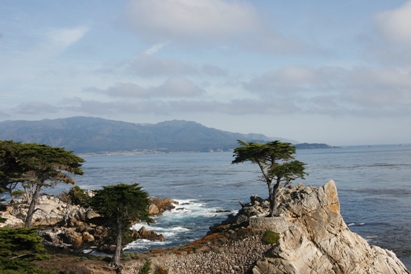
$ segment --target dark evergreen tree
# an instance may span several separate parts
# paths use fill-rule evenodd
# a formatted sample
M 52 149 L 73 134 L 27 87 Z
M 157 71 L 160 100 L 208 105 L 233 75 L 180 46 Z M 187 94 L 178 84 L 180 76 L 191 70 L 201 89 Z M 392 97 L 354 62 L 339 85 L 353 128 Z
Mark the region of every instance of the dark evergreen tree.
M 267 183 L 269 195 L 270 207 L 270 217 L 277 215 L 276 198 L 278 190 L 281 185 L 285 186 L 289 185 L 292 181 L 298 178 L 304 179 L 305 171 L 305 164 L 299 161 L 295 160 L 293 155 L 296 151 L 296 148 L 291 144 L 278 141 L 269 142 L 265 144 L 249 142 L 238 140 L 240 146 L 235 149 L 233 157 L 236 158 L 231 162 L 234 164 L 249 161 L 258 165 L 262 173 L 262 179 Z
M 115 235 L 116 248 L 110 265 L 117 269 L 121 269 L 120 257 L 122 249 L 122 238 L 125 232 L 127 232 L 131 226 L 133 222 L 140 221 L 144 221 L 149 222 L 148 208 L 149 202 L 148 194 L 144 191 L 141 188 L 137 183 L 129 185 L 120 183 L 121 184 L 110 186 L 106 186 L 101 190 L 95 191 L 95 195 L 89 201 L 90 206 L 104 217 L 104 223 Z
M 11 141 L 0 141 L 0 179 L 1 187 L 11 192 L 19 183 L 24 190 L 26 199 L 29 204 L 29 207 L 25 221 L 25 225 L 27 228 L 31 227 L 33 215 L 35 211 L 40 192 L 43 188 L 52 187 L 59 183 L 68 183 L 75 184 L 75 180 L 70 175 L 75 174 L 82 175 L 81 165 L 85 160 L 62 148 L 56 148 L 45 145 L 32 143 L 26 144 L 18 143 Z

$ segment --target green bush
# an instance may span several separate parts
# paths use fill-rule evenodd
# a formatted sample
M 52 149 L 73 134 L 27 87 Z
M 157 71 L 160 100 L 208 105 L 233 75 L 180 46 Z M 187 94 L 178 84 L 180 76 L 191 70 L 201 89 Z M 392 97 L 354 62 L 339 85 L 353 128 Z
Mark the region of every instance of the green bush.
M 145 263 L 141 269 L 140 268 L 139 274 L 149 274 L 151 269 L 151 260 L 147 259 L 145 262 Z
M 268 230 L 264 233 L 262 240 L 263 243 L 268 244 L 277 244 L 280 238 L 280 235 L 278 233 Z
M 14 228 L 4 227 L 0 229 L 0 273 L 7 273 L 11 274 L 18 273 L 48 273 L 35 267 L 33 261 L 47 258 L 46 250 L 42 244 L 42 240 L 35 229 L 21 228 Z
M 88 200 L 90 199 L 88 195 L 85 192 L 85 191 L 78 186 L 74 186 L 69 190 L 68 195 L 72 204 L 77 205 L 83 206 L 87 204 Z

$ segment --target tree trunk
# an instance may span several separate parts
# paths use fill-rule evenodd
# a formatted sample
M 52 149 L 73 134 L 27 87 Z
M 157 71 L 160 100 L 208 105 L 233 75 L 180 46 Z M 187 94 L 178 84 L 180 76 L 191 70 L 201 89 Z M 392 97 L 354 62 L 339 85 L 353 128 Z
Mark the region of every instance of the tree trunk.
M 269 217 L 272 217 L 273 211 L 272 213 L 272 209 L 274 208 L 273 200 L 274 202 L 273 197 L 274 196 L 272 184 L 271 182 L 267 182 L 268 189 L 269 195 L 268 199 L 270 204 L 270 212 Z
M 36 183 L 35 189 L 33 195 L 32 194 L 30 205 L 27 214 L 25 222 L 25 226 L 26 228 L 30 228 L 32 224 L 32 221 L 36 206 L 38 201 L 39 195 L 41 188 L 42 187 L 40 183 Z
M 281 182 L 277 182 L 273 187 L 270 193 L 270 198 L 269 196 L 270 204 L 270 213 L 269 217 L 273 217 L 277 215 L 278 214 L 277 210 L 276 199 L 278 190 L 280 183 Z
M 120 259 L 122 248 L 122 223 L 119 217 L 117 217 L 117 227 L 116 246 L 115 252 L 114 254 L 111 262 L 110 265 L 111 266 L 115 268 L 117 273 L 121 273 L 122 266 L 121 265 Z

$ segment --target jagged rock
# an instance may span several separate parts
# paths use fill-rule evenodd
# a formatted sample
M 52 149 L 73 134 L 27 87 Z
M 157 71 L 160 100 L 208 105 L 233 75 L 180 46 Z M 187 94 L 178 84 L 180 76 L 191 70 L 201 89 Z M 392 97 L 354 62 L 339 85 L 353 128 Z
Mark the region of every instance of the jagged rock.
M 166 240 L 164 236 L 162 234 L 158 234 L 154 231 L 152 230 L 148 230 L 143 226 L 137 231 L 133 231 L 132 236 L 134 240 L 141 239 L 146 239 L 152 241 L 164 241 Z
M 62 240 L 62 242 L 72 245 L 74 248 L 78 248 L 82 246 L 83 244 L 83 238 L 81 234 L 69 229 L 65 229 L 61 234 L 62 235 L 59 235 Z
M 79 232 L 76 228 L 55 227 L 51 230 L 44 231 L 42 236 L 48 245 L 51 245 L 57 247 L 67 247 L 78 248 L 82 247 L 86 243 L 93 243 L 96 239 L 100 239 L 104 238 L 101 234 L 107 235 L 107 231 L 105 229 L 101 229 L 99 232 L 96 228 L 95 230 Z
M 18 218 L 11 213 L 12 211 L 12 207 L 8 206 L 5 212 L 0 212 L 0 217 L 5 219 L 7 220 L 3 223 L 0 222 L 0 227 L 2 227 L 7 226 L 12 228 L 16 228 L 24 226 L 24 223 L 22 219 Z
M 95 239 L 94 236 L 89 233 L 89 232 L 86 231 L 82 233 L 83 242 L 87 243 L 94 242 Z
M 89 220 L 99 215 L 97 213 L 90 209 L 83 208 L 77 205 L 71 205 L 64 202 L 58 198 L 52 195 L 43 194 L 40 197 L 34 213 L 32 226 L 53 226 L 59 223 L 62 226 L 76 227 Z M 8 206 L 8 215 L 4 218 L 10 219 L 5 225 L 16 227 L 17 226 L 23 226 L 25 218 L 26 218 L 29 204 L 25 203 L 15 203 Z M 16 219 L 20 219 L 20 221 L 16 221 Z
M 265 259 L 258 261 L 253 270 L 253 274 L 268 273 L 288 273 L 292 274 L 309 273 L 409 273 L 394 253 L 376 246 L 370 246 L 363 238 L 349 230 L 340 213 L 340 207 L 336 185 L 332 180 L 320 188 L 299 186 L 282 189 L 278 198 L 280 217 L 266 218 L 250 218 L 250 226 L 255 228 L 271 230 L 280 234 L 280 241 L 267 252 Z
M 34 213 L 32 226 L 54 226 L 58 224 L 64 227 L 79 227 L 90 220 L 99 216 L 101 216 L 91 209 L 65 203 L 57 197 L 52 195 L 42 194 L 39 198 L 35 213 Z M 28 204 L 24 203 L 14 203 L 16 204 L 9 205 L 6 212 L 0 212 L 1 216 L 7 219 L 6 223 L 0 223 L 0 227 L 4 226 L 19 227 L 24 226 L 24 219 L 26 218 L 28 209 Z M 173 209 L 178 202 L 175 201 L 169 198 L 161 198 L 151 197 L 150 200 L 151 204 L 149 210 L 151 215 L 160 215 L 164 213 L 164 211 Z
M 160 212 L 158 208 L 155 204 L 150 204 L 148 210 L 149 215 L 158 215 Z
M 178 202 L 173 200 L 169 198 L 162 198 L 154 197 L 150 197 L 150 205 L 148 210 L 150 215 L 160 215 L 164 213 L 165 211 L 174 209 Z
M 258 229 L 265 230 L 269 229 L 281 234 L 280 244 L 273 247 L 265 254 L 265 258 L 257 262 L 253 273 L 408 273 L 404 266 L 391 251 L 385 250 L 375 246 L 369 246 L 367 242 L 359 236 L 348 229 L 340 214 L 340 206 L 335 182 L 331 181 L 321 188 L 307 187 L 300 185 L 280 189 L 277 201 L 279 205 L 279 217 L 272 218 L 260 217 L 269 215 L 269 202 L 255 196 L 250 196 L 250 203 L 243 205 L 241 210 L 236 215 L 232 215 L 225 221 L 210 228 L 210 233 L 225 231 L 230 232 L 241 226 L 248 226 Z

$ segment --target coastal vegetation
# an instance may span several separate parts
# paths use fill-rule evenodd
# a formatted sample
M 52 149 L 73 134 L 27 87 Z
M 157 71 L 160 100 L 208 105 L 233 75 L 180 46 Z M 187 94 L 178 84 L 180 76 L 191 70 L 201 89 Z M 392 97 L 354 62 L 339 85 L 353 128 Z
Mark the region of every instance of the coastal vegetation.
M 269 216 L 272 217 L 276 215 L 276 196 L 281 185 L 286 186 L 290 184 L 294 180 L 298 178 L 304 179 L 305 171 L 304 163 L 294 159 L 293 153 L 294 155 L 296 152 L 296 148 L 289 143 L 277 141 L 270 142 L 263 144 L 262 143 L 246 142 L 238 140 L 240 146 L 233 150 L 235 159 L 231 162 L 234 164 L 241 163 L 249 161 L 258 165 L 262 173 L 262 178 L 267 184 L 269 194 L 270 210 Z
M 280 238 L 280 235 L 277 233 L 270 230 L 266 230 L 262 238 L 262 242 L 266 244 L 277 244 Z
M 39 274 L 48 272 L 36 267 L 35 262 L 47 258 L 47 251 L 42 243 L 42 239 L 38 234 L 37 229 L 27 228 L 16 228 L 2 227 L 0 230 L 0 272 L 13 274 L 22 273 L 35 273 Z
M 25 227 L 30 228 L 32 224 L 32 220 L 38 201 L 40 193 L 44 188 L 55 187 L 58 183 L 75 184 L 75 181 L 71 175 L 83 175 L 81 167 L 84 160 L 71 152 L 64 149 L 33 143 L 22 143 L 10 141 L 0 141 L 0 188 L 7 191 L 13 196 L 13 191 L 20 187 L 23 191 L 25 201 L 29 206 L 25 220 Z
M 103 221 L 106 227 L 109 227 L 112 235 L 115 239 L 116 248 L 110 265 L 117 269 L 121 269 L 121 264 L 120 259 L 122 248 L 122 239 L 125 234 L 130 231 L 130 228 L 133 222 L 140 221 L 150 222 L 148 211 L 149 200 L 148 195 L 137 183 L 131 185 L 121 184 L 106 186 L 101 190 L 94 191 L 94 196 L 90 199 L 89 204 L 90 206 L 104 217 Z

